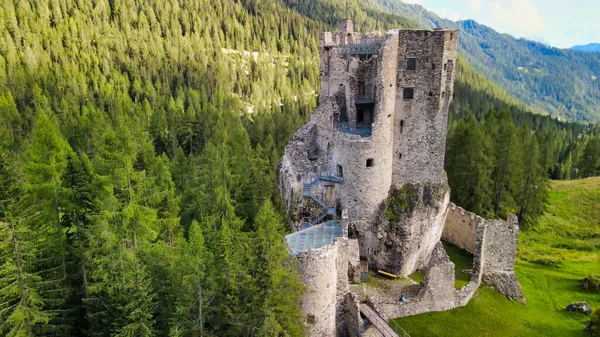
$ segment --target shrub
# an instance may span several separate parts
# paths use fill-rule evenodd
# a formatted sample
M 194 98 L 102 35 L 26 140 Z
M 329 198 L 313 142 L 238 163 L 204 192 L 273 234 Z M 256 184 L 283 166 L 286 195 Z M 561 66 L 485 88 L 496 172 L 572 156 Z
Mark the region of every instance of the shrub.
M 530 262 L 543 266 L 559 268 L 561 267 L 561 265 L 556 259 L 545 257 L 541 257 L 536 259 L 530 260 Z
M 582 280 L 582 286 L 585 290 L 590 291 L 600 291 L 600 278 L 596 277 L 593 273 Z
M 589 332 L 594 336 L 600 336 L 600 308 L 598 308 L 591 316 L 589 322 L 584 330 L 584 331 Z

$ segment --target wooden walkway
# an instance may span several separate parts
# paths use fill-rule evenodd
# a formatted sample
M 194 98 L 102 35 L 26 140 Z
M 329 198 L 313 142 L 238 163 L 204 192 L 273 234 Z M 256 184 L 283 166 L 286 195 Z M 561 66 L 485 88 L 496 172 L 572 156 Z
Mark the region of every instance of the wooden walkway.
M 384 337 L 399 337 L 399 335 L 390 327 L 386 321 L 382 318 L 370 307 L 366 304 L 362 303 L 360 307 L 360 311 L 376 328 Z

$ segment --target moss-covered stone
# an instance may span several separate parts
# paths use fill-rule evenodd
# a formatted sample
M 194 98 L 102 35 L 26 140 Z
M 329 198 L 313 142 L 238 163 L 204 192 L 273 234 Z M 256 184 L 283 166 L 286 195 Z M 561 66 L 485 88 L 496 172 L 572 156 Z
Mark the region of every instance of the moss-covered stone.
M 409 214 L 418 206 L 419 198 L 419 189 L 417 185 L 409 184 L 405 184 L 401 189 L 394 186 L 390 189 L 389 195 L 386 204 L 385 216 L 389 222 L 398 222 L 402 216 L 402 215 Z
M 600 278 L 597 277 L 593 274 L 591 274 L 582 280 L 582 286 L 585 290 L 590 291 L 600 291 Z

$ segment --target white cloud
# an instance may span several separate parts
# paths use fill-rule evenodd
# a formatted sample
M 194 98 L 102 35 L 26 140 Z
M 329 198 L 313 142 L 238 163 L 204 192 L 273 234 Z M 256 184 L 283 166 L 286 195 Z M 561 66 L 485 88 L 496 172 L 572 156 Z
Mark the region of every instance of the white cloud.
M 544 31 L 545 23 L 539 13 L 535 4 L 530 0 L 494 0 L 489 2 L 489 11 L 492 22 L 509 30 L 509 32 L 520 36 L 536 34 Z
M 482 8 L 481 0 L 467 0 L 467 5 L 469 9 L 475 13 L 477 13 L 481 12 Z
M 465 12 L 461 13 L 457 10 L 446 8 L 441 8 L 436 14 L 440 16 L 441 17 L 454 21 L 462 20 L 464 19 L 468 19 L 468 17 Z

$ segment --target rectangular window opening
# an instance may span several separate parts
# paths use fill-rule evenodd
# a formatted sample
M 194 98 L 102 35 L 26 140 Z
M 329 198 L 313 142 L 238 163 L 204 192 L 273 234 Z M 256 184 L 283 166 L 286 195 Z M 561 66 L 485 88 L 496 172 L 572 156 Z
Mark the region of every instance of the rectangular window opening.
M 416 70 L 416 58 L 408 58 L 407 61 L 407 70 Z
M 366 160 L 366 167 L 373 167 L 374 161 L 372 158 L 370 158 Z
M 403 91 L 403 99 L 408 100 L 412 100 L 414 97 L 414 88 L 404 88 Z
M 364 115 L 364 110 L 362 109 L 358 109 L 357 112 L 357 117 L 356 122 L 359 123 L 364 123 L 365 116 Z
M 337 170 L 338 176 L 343 177 L 343 168 L 342 166 L 338 164 L 337 166 Z
M 363 98 L 366 97 L 366 89 L 365 82 L 361 81 L 359 81 L 358 84 L 358 93 L 359 97 Z

